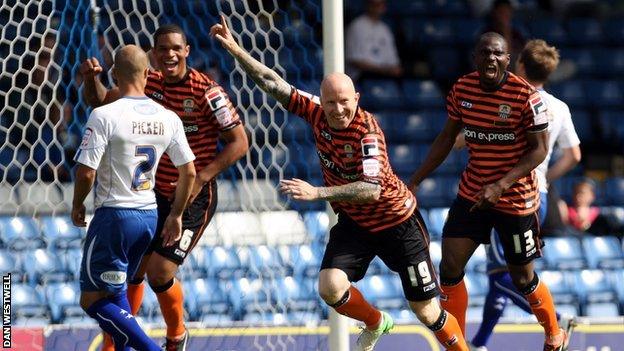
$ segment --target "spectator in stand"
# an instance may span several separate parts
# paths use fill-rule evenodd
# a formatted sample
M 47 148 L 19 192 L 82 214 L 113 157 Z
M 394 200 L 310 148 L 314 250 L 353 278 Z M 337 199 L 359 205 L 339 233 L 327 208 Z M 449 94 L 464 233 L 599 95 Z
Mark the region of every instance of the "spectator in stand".
M 573 228 L 579 231 L 584 232 L 589 230 L 600 215 L 600 209 L 597 207 L 592 205 L 595 200 L 595 183 L 590 179 L 584 179 L 575 184 L 572 197 L 572 204 L 568 208 L 567 217 L 563 218 L 564 222 Z
M 513 19 L 514 7 L 512 1 L 508 0 L 497 0 L 493 3 L 486 21 L 485 27 L 482 32 L 484 33 L 491 32 L 495 32 L 503 36 L 508 44 L 512 59 L 510 63 L 510 69 L 513 70 L 515 61 L 518 57 L 524 46 L 526 41 L 525 37 L 519 29 L 513 25 Z
M 346 49 L 347 73 L 354 81 L 368 77 L 384 77 L 397 78 L 402 76 L 403 71 L 397 51 L 394 35 L 388 25 L 381 20 L 386 11 L 386 0 L 366 0 L 367 4 L 366 12 L 353 20 L 347 28 L 346 41 Z

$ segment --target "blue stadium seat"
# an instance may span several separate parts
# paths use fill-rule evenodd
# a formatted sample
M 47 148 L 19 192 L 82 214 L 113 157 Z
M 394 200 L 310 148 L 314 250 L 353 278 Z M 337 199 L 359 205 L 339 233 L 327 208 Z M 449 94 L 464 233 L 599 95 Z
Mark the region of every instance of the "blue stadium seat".
M 246 314 L 253 313 L 261 313 L 264 311 L 269 311 L 278 312 L 275 302 L 275 298 L 270 295 L 271 288 L 270 284 L 275 284 L 271 281 L 264 281 L 260 279 L 253 279 L 242 278 L 235 279 L 227 283 L 226 290 L 231 304 L 233 308 L 232 313 L 235 319 L 242 319 Z M 279 312 L 284 312 L 282 308 Z
M 612 272 L 609 272 L 611 281 L 612 281 L 612 285 L 614 286 L 620 305 L 624 308 L 624 269 L 620 269 Z
M 585 142 L 589 142 L 596 138 L 594 131 L 593 124 L 592 120 L 596 117 L 591 115 L 584 110 L 581 109 L 571 110 L 571 115 L 575 129 L 575 130 L 581 141 L 581 143 Z
M 456 28 L 456 35 L 457 43 L 461 45 L 466 45 L 472 47 L 476 42 L 484 27 L 483 21 L 481 19 L 471 18 L 461 18 L 454 21 Z M 445 65 L 438 65 L 443 67 Z
M 290 276 L 285 276 L 287 277 L 279 278 L 272 287 L 274 289 L 271 293 L 279 305 L 285 307 L 288 312 L 301 311 L 317 311 L 319 308 L 319 296 L 303 282 Z
M 486 273 L 486 266 L 487 260 L 485 246 L 483 245 L 479 245 L 466 265 L 466 269 L 473 272 Z
M 405 305 L 405 297 L 403 293 L 400 280 L 397 274 L 391 275 L 368 275 L 356 284 L 365 298 L 378 308 L 383 309 L 390 309 L 403 308 Z
M 410 79 L 403 82 L 403 93 L 409 106 L 413 108 L 444 108 L 445 104 L 445 99 L 436 83 L 431 80 L 414 80 Z
M 488 289 L 488 280 L 486 275 L 482 273 L 467 272 L 464 277 L 464 281 L 469 295 L 469 304 L 474 305 L 483 305 Z
M 551 45 L 561 46 L 567 44 L 569 41 L 567 32 L 563 26 L 557 21 L 555 21 L 551 18 L 546 18 L 542 19 L 535 19 L 529 22 L 529 27 L 532 37 L 543 39 Z
M 428 50 L 428 61 L 432 76 L 437 80 L 455 80 L 461 75 L 462 65 L 462 55 L 455 47 L 433 47 Z M 437 103 L 438 106 L 444 104 L 444 100 Z M 407 94 L 407 99 L 409 100 L 411 95 Z M 464 38 L 460 39 L 460 41 L 467 40 Z M 440 64 L 440 62 L 444 62 L 444 64 Z
M 51 319 L 53 323 L 66 323 L 65 318 L 78 317 L 85 315 L 85 313 L 80 306 L 79 302 L 80 294 L 80 290 L 78 282 L 73 282 L 69 283 L 56 283 L 45 286 L 45 294 L 51 313 Z
M 37 249 L 33 251 L 26 251 L 24 254 L 24 261 L 23 266 L 27 276 L 27 280 L 32 284 L 38 283 L 43 284 L 51 282 L 65 282 L 71 279 L 71 273 L 66 269 L 58 256 L 54 253 L 47 251 L 44 249 Z
M 429 244 L 429 251 L 431 260 L 435 270 L 439 272 L 439 266 L 441 259 L 441 242 L 439 241 L 431 241 Z
M 437 16 L 449 17 L 456 16 L 464 16 L 469 10 L 465 1 L 461 0 L 440 0 L 428 2 L 428 13 Z
M 281 277 L 293 273 L 286 268 L 279 255 L 277 249 L 264 245 L 259 246 L 255 246 L 249 247 L 248 268 L 248 277 L 271 278 Z M 238 252 L 240 258 L 243 247 Z
M 591 18 L 574 18 L 567 21 L 567 29 L 569 37 L 573 39 L 571 44 L 582 46 L 592 45 L 596 46 L 601 45 L 604 41 L 604 37 L 601 24 L 598 20 Z
M 241 276 L 244 274 L 242 265 L 239 259 L 235 248 L 227 248 L 220 246 L 216 246 L 214 247 L 209 247 L 203 248 L 205 252 L 203 253 L 204 259 L 202 265 L 206 270 L 209 277 L 213 277 L 221 279 L 228 279 Z
M 160 306 L 156 296 L 152 289 L 146 288 L 144 294 L 141 306 L 137 314 L 137 315 L 149 320 L 156 318 L 162 315 L 160 310 Z
M 611 236 L 605 236 L 601 237 L 584 237 L 582 240 L 586 258 L 588 262 L 588 267 L 594 269 L 605 269 L 624 268 L 624 253 L 617 237 Z
M 63 252 L 60 256 L 64 269 L 68 271 L 71 276 L 76 280 L 79 279 L 80 268 L 81 264 L 82 256 L 82 249 L 79 249 L 69 249 Z
M 322 251 L 316 248 L 320 245 L 310 245 L 304 244 L 302 245 L 284 245 L 279 247 L 278 250 L 280 254 L 282 262 L 292 267 L 293 274 L 296 279 L 299 279 L 305 277 L 317 277 L 322 258 Z
M 21 265 L 18 259 L 8 250 L 4 249 L 0 249 L 0 272 L 10 272 L 12 281 L 22 281 L 23 273 Z
M 620 143 L 623 138 L 624 140 L 624 125 L 621 121 L 622 112 L 618 109 L 606 109 L 600 111 L 600 115 L 599 118 L 602 136 L 606 141 L 610 141 Z
M 50 313 L 42 295 L 40 291 L 29 285 L 23 284 L 13 284 L 11 287 L 11 311 L 13 319 L 20 318 L 29 319 L 33 318 L 36 319 L 45 320 L 50 318 Z
M 590 104 L 598 108 L 613 107 L 621 107 L 624 103 L 624 92 L 620 83 L 620 82 L 612 80 L 607 80 L 603 81 L 587 81 L 586 91 L 592 92 L 591 99 L 589 99 Z
M 409 16 L 408 19 L 412 21 L 420 15 L 424 15 L 428 14 L 427 2 L 422 1 L 402 0 L 394 0 L 387 3 L 388 14 L 398 16 Z M 357 2 L 349 1 L 344 4 L 358 3 Z
M 363 107 L 368 110 L 373 111 L 383 110 L 388 108 L 395 109 L 401 109 L 404 105 L 404 99 L 400 88 L 397 82 L 393 80 L 373 79 L 368 79 L 361 82 L 362 96 L 360 100 Z
M 557 237 L 555 238 L 549 238 L 545 239 L 546 246 L 543 249 L 544 258 L 547 262 L 548 268 L 553 269 L 567 270 L 584 268 L 586 264 L 581 245 L 578 239 L 573 237 Z
M 43 235 L 45 239 L 49 244 L 50 247 L 61 249 L 76 248 L 80 248 L 82 244 L 82 239 L 86 236 L 86 231 L 82 228 L 74 226 L 70 218 L 63 216 L 43 216 L 40 220 Z
M 210 279 L 199 279 L 189 281 L 184 284 L 185 299 L 187 306 L 187 310 L 191 318 L 195 320 L 200 320 L 204 316 L 208 314 L 219 314 L 226 315 L 230 309 L 230 304 L 227 296 L 222 290 L 216 280 Z
M 582 270 L 574 272 L 574 282 L 580 299 L 582 303 L 605 302 L 617 302 L 616 292 L 610 280 L 610 276 L 605 271 L 594 269 L 592 270 Z
M 429 221 L 430 225 L 428 229 L 433 239 L 440 238 L 443 230 L 443 228 L 447 218 L 449 209 L 447 206 L 442 208 L 431 208 L 429 211 Z
M 442 19 L 426 20 L 422 25 L 422 32 L 421 43 L 427 46 L 446 46 L 454 44 L 456 40 L 455 34 L 456 32 L 453 23 L 450 19 L 440 18 Z
M 554 95 L 569 105 L 572 110 L 574 107 L 585 108 L 588 104 L 588 99 L 586 96 L 585 87 L 582 81 L 576 80 L 569 80 L 564 82 L 550 85 L 549 89 L 552 93 Z
M 416 167 L 418 163 L 418 150 L 416 146 L 412 144 L 397 144 L 393 145 L 390 145 L 388 149 L 388 154 L 389 160 L 393 170 L 401 177 L 408 176 L 415 171 Z
M 622 77 L 624 74 L 624 49 L 620 48 L 611 49 L 607 48 L 602 48 L 596 51 L 596 60 L 601 63 L 597 67 L 597 73 L 602 77 L 608 79 L 613 79 L 617 77 Z
M 600 303 L 590 303 L 584 306 L 585 311 L 584 315 L 588 317 L 602 318 L 617 317 L 621 317 L 618 311 L 618 307 L 617 303 L 611 302 L 602 302 Z
M 381 275 L 392 274 L 392 272 L 381 259 L 377 256 L 370 262 L 367 272 L 368 275 Z
M 456 178 L 436 177 L 438 178 L 429 178 L 422 181 L 417 191 L 417 198 L 421 207 L 449 207 L 456 196 L 458 181 L 460 181 Z
M 312 242 L 321 243 L 326 243 L 328 239 L 329 235 L 329 218 L 326 212 L 322 211 L 311 211 L 303 214 L 303 218 L 307 233 L 312 238 Z
M 4 245 L 9 248 L 15 250 L 19 250 L 39 248 L 45 246 L 45 243 L 40 235 L 40 231 L 37 224 L 34 219 L 26 217 L 0 217 L 0 237 Z
M 385 122 L 388 126 L 383 129 L 386 136 L 386 140 L 391 146 L 400 142 L 409 143 L 416 141 L 420 142 L 425 141 L 430 141 L 434 138 L 432 121 L 426 117 L 429 117 L 418 112 L 402 111 L 398 111 L 393 113 L 384 114 Z
M 608 41 L 612 44 L 619 46 L 624 40 L 624 21 L 620 18 L 614 18 L 605 22 L 603 27 L 605 36 Z
M 597 70 L 598 66 L 602 66 L 602 63 L 599 63 L 594 55 L 594 51 L 585 48 L 581 49 L 573 49 L 561 49 L 561 57 L 573 61 L 576 67 L 578 77 L 593 77 Z
M 605 181 L 605 196 L 606 194 L 608 204 L 616 206 L 624 205 L 624 177 L 613 177 L 615 178 L 610 178 Z M 604 234 L 609 234 L 608 232 Z
M 442 130 L 447 120 L 447 114 L 445 109 L 428 109 L 420 112 L 426 120 L 430 121 L 432 127 L 433 139 Z
M 553 297 L 557 303 L 572 304 L 578 304 L 579 298 L 575 284 L 575 279 L 574 274 L 570 272 L 558 271 L 545 270 L 538 272 L 540 280 L 546 282 Z

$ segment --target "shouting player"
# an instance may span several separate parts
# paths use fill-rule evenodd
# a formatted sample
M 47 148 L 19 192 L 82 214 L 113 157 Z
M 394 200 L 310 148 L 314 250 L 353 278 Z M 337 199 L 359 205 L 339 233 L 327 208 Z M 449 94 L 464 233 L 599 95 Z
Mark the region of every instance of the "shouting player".
M 463 279 L 465 265 L 479 244 L 489 243 L 490 231 L 495 228 L 503 245 L 505 258 L 514 284 L 530 303 L 533 312 L 545 331 L 544 351 L 561 349 L 567 341 L 566 332 L 558 327 L 552 296 L 548 288 L 534 272 L 532 260 L 542 255 L 537 212 L 539 205 L 538 183 L 534 170 L 545 158 L 548 152 L 548 118 L 547 109 L 538 92 L 525 80 L 507 71 L 510 61 L 507 44 L 504 38 L 497 33 L 487 32 L 480 37 L 473 53 L 477 71 L 461 77 L 454 85 L 447 98 L 448 119 L 441 133 L 436 137 L 424 162 L 411 178 L 410 187 L 413 191 L 446 158 L 462 128 L 469 153 L 469 162 L 461 178 L 458 195 L 451 207 L 442 235 L 442 257 L 440 265 L 440 281 L 443 293 L 443 306 L 456 317 L 465 333 L 465 317 L 468 301 L 467 291 Z

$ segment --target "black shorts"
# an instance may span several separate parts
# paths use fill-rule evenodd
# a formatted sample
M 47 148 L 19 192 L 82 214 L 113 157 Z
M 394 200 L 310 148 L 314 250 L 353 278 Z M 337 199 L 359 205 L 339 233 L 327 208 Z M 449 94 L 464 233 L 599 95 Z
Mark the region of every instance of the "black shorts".
M 213 180 L 204 186 L 192 204 L 191 203 L 183 213 L 182 222 L 182 238 L 173 245 L 168 247 L 164 247 L 161 235 L 160 236 L 165 221 L 171 210 L 171 201 L 166 197 L 156 192 L 156 198 L 158 210 L 158 223 L 155 236 L 145 254 L 150 254 L 154 251 L 179 265 L 183 263 L 185 259 L 200 239 L 205 229 L 214 215 L 217 205 L 217 183 Z
M 406 298 L 411 301 L 424 301 L 439 295 L 438 281 L 429 254 L 429 235 L 419 212 L 416 208 L 413 215 L 403 222 L 393 227 L 375 233 L 371 233 L 357 225 L 354 221 L 344 214 L 339 214 L 337 224 L 331 228 L 329 241 L 322 262 L 321 269 L 334 268 L 340 269 L 347 274 L 349 281 L 356 282 L 363 278 L 371 261 L 377 256 L 393 271 L 399 273 Z
M 508 263 L 516 265 L 523 265 L 541 256 L 541 249 L 543 245 L 540 236 L 537 213 L 521 216 L 508 214 L 492 209 L 469 211 L 475 203 L 459 196 L 454 201 L 449 211 L 447 220 L 443 229 L 442 238 L 468 238 L 478 243 L 486 244 L 490 242 L 490 234 L 493 228 L 496 230 L 504 250 L 505 259 Z

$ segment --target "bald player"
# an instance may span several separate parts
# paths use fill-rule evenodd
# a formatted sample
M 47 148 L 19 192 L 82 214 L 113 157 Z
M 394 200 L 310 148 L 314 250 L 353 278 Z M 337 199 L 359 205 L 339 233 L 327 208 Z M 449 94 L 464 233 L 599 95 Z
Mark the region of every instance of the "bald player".
M 411 308 L 420 320 L 433 331 L 440 342 L 449 350 L 469 350 L 456 320 L 441 308 L 436 298 L 439 292 L 437 280 L 430 260 L 428 247 L 429 237 L 414 197 L 392 171 L 388 160 L 384 135 L 373 115 L 357 106 L 359 98 L 349 77 L 341 73 L 330 74 L 322 82 L 320 99 L 292 87 L 275 72 L 253 58 L 237 44 L 222 16 L 221 23 L 211 27 L 211 33 L 241 65 L 248 75 L 266 92 L 271 95 L 293 113 L 305 119 L 312 128 L 326 186 L 316 187 L 300 179 L 282 180 L 279 190 L 296 200 L 309 201 L 328 200 L 338 215 L 338 223 L 332 227 L 319 274 L 319 292 L 322 299 L 339 313 L 363 322 L 366 326 L 358 338 L 355 350 L 373 350 L 379 338 L 393 328 L 393 321 L 390 315 L 375 308 L 366 301 L 358 289 L 350 283 L 363 279 L 370 262 L 378 255 L 389 268 L 399 274 L 405 295 Z
M 196 174 L 193 162 L 195 158 L 185 136 L 182 123 L 175 114 L 149 99 L 144 93 L 148 74 L 148 59 L 144 51 L 133 45 L 126 45 L 116 53 L 113 74 L 117 80 L 121 98 L 114 102 L 94 109 L 88 119 L 81 144 L 75 158 L 77 164 L 72 212 L 72 222 L 77 226 L 86 227 L 84 201 L 97 179 L 94 217 L 89 226 L 83 252 L 80 275 L 80 306 L 113 338 L 116 350 L 127 350 L 131 347 L 137 350 L 162 350 L 159 346 L 144 333 L 132 315 L 126 295 L 127 279 L 135 273 L 143 255 L 154 236 L 157 223 L 156 201 L 154 191 L 155 171 L 162 154 L 166 153 L 178 169 L 179 177 L 172 209 L 164 222 L 161 238 L 169 247 L 181 238 L 182 214 L 190 195 Z

